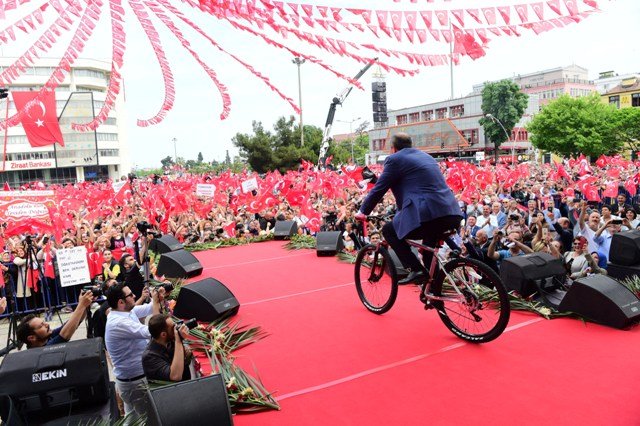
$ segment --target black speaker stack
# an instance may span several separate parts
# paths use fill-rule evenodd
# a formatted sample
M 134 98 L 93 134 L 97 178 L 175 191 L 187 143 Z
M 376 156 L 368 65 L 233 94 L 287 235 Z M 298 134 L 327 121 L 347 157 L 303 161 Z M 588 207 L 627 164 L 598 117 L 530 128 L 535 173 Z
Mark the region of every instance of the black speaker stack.
M 555 288 L 560 287 L 563 282 L 566 274 L 566 270 L 562 260 L 554 257 L 546 253 L 534 253 L 526 255 L 507 258 L 502 261 L 500 267 L 500 277 L 506 289 L 509 291 L 513 290 L 523 297 L 528 297 L 538 292 L 538 288 Z
M 274 240 L 280 240 L 289 239 L 297 233 L 298 229 L 297 223 L 294 221 L 276 221 L 276 224 L 274 228 Z
M 191 278 L 202 274 L 203 268 L 197 258 L 192 254 L 184 249 L 183 245 L 170 235 L 162 235 L 164 236 L 152 239 L 149 244 L 149 250 L 154 252 L 160 254 L 160 258 L 157 269 L 157 275 L 169 278 Z
M 147 421 L 150 426 L 169 426 L 178 425 L 201 426 L 233 426 L 233 421 L 224 380 L 220 374 L 209 376 L 159 387 L 149 391 L 151 409 Z
M 386 83 L 382 81 L 373 81 L 372 84 L 372 100 L 373 120 L 374 124 L 380 126 L 384 125 L 388 121 L 387 110 L 387 102 Z
M 344 249 L 344 244 L 341 231 L 327 231 L 325 232 L 318 232 L 316 236 L 316 252 L 317 256 L 335 256 L 339 252 Z
M 218 280 L 211 278 L 207 278 L 181 287 L 174 310 L 174 315 L 184 319 L 195 318 L 199 321 L 207 322 L 211 322 L 224 317 L 235 315 L 238 311 L 240 306 L 238 301 L 228 288 Z
M 612 238 L 610 249 L 607 269 L 608 275 L 619 280 L 623 280 L 636 276 L 640 276 L 640 231 L 634 230 L 614 234 Z
M 612 327 L 623 329 L 640 322 L 640 300 L 635 294 L 622 284 L 606 275 L 594 275 L 576 280 L 571 283 L 566 282 L 566 272 L 562 260 L 545 253 L 535 253 L 506 259 L 501 263 L 500 272 L 500 277 L 507 290 L 514 290 L 524 297 L 534 296 L 534 300 L 559 311 L 573 313 L 591 321 Z M 627 255 L 630 260 L 632 255 Z M 612 253 L 614 247 L 612 243 Z
M 2 396 L 0 400 L 0 414 L 5 424 L 13 425 L 28 424 L 96 424 L 110 418 L 115 420 L 119 415 L 113 385 L 109 380 L 108 368 L 102 338 L 71 341 L 64 344 L 48 346 L 13 352 L 6 355 L 0 367 L 0 383 L 2 383 Z

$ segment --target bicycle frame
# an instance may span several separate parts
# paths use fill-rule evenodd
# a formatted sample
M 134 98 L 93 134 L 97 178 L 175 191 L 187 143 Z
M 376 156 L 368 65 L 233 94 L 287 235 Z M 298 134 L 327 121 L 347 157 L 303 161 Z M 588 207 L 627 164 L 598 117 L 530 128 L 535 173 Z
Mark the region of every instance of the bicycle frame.
M 444 239 L 439 241 L 435 248 L 430 247 L 412 240 L 407 239 L 406 242 L 411 246 L 416 248 L 420 251 L 427 251 L 433 254 L 430 267 L 428 272 L 429 276 L 421 291 L 428 300 L 435 300 L 462 303 L 467 300 L 456 284 L 452 275 L 445 270 L 443 261 L 439 258 L 438 254 L 441 246 L 444 244 Z M 432 295 L 429 291 L 432 283 L 437 271 L 436 266 L 445 273 L 449 279 L 458 297 L 445 297 Z M 389 248 L 389 243 L 385 241 L 381 241 L 375 244 L 376 253 L 380 247 Z M 362 221 L 363 229 L 363 237 L 367 238 L 367 226 L 368 220 Z M 477 296 L 469 287 L 467 290 Z M 374 269 L 372 267 L 371 276 L 372 278 Z M 377 257 L 373 259 L 377 263 Z

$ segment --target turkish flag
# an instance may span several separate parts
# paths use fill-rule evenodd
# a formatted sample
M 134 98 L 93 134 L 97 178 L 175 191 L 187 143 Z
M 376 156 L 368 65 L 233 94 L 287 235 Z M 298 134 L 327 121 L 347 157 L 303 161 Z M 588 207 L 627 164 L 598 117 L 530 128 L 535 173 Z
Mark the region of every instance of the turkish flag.
M 24 114 L 21 120 L 24 129 L 29 142 L 32 147 L 40 147 L 55 144 L 57 141 L 61 146 L 65 146 L 57 117 L 56 106 L 55 93 L 51 91 L 42 92 L 42 98 L 33 105 Z M 12 94 L 17 110 L 24 110 L 26 105 L 31 101 L 38 96 L 39 92 L 30 91 L 28 92 L 12 92 Z

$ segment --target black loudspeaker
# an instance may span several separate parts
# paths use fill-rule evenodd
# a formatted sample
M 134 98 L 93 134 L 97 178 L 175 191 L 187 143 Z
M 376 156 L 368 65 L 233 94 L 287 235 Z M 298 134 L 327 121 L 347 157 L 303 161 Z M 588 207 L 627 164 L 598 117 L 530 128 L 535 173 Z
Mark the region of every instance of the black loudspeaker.
M 631 266 L 627 266 L 610 263 L 607 266 L 607 274 L 611 277 L 617 280 L 621 281 L 634 276 L 640 276 L 640 265 Z
M 212 278 L 209 278 L 182 286 L 174 309 L 174 315 L 184 319 L 195 318 L 199 321 L 210 322 L 222 317 L 235 315 L 238 311 L 240 306 L 238 301 L 228 288 L 218 281 Z
M 617 328 L 625 328 L 640 320 L 640 299 L 625 286 L 605 275 L 595 275 L 575 280 L 560 303 L 559 310 L 576 313 L 594 322 Z
M 156 253 L 162 254 L 166 253 L 180 250 L 184 249 L 183 244 L 178 241 L 174 236 L 170 235 L 164 235 L 157 238 L 152 239 L 149 244 L 149 250 L 150 250 Z
M 500 277 L 503 284 L 507 290 L 514 290 L 522 296 L 527 297 L 537 292 L 539 285 L 548 289 L 558 286 L 551 283 L 555 280 L 559 284 L 563 282 L 566 274 L 566 270 L 561 259 L 556 258 L 546 253 L 533 253 L 527 255 L 508 258 L 502 261 L 500 267 Z
M 232 415 L 224 381 L 220 373 L 192 380 L 185 381 L 149 390 L 151 408 L 148 419 L 149 425 L 162 426 L 186 425 L 193 426 L 226 426 L 233 425 Z
M 157 275 L 169 278 L 190 278 L 202 274 L 203 267 L 195 256 L 186 250 L 177 250 L 179 251 L 169 252 L 161 255 L 157 269 Z
M 608 260 L 612 263 L 624 266 L 636 265 L 640 264 L 640 231 L 636 230 L 615 233 L 612 238 Z
M 298 227 L 296 221 L 277 221 L 274 230 L 274 239 L 279 240 L 290 238 L 297 233 Z
M 342 233 L 338 231 L 332 231 L 328 232 L 318 232 L 316 238 L 316 252 L 317 256 L 334 256 L 340 251 L 344 248 L 344 242 L 342 237 Z
M 45 420 L 50 420 L 62 415 L 74 414 L 87 407 L 99 407 L 107 403 L 112 396 L 105 353 L 101 338 L 72 341 L 64 344 L 31 349 L 10 353 L 5 357 L 0 370 L 0 383 L 2 383 L 2 393 L 11 397 L 11 403 L 6 399 L 0 407 L 2 417 L 6 422 L 12 403 L 14 410 L 26 419 L 33 420 L 41 415 L 46 415 Z
M 388 252 L 395 266 L 396 270 L 396 274 L 399 279 L 405 278 L 410 272 L 402 263 L 393 249 L 388 248 Z M 421 261 L 421 256 L 417 248 L 412 246 L 411 250 L 416 257 Z

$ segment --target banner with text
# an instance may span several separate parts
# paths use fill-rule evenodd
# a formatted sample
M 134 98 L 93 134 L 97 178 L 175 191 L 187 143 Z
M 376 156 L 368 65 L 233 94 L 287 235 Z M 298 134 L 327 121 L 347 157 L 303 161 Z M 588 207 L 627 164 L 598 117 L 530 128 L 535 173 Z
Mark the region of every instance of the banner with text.
M 54 206 L 55 202 L 54 191 L 46 190 L 41 191 L 0 191 L 0 222 L 11 222 L 18 223 L 23 219 L 33 218 L 49 222 L 49 212 L 46 206 Z
M 58 265 L 59 275 L 62 287 L 74 286 L 81 284 L 89 284 L 91 281 L 87 256 L 87 249 L 83 246 L 66 249 L 61 249 L 57 250 L 56 254 Z

